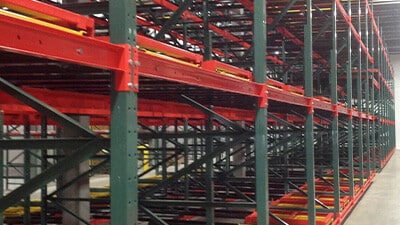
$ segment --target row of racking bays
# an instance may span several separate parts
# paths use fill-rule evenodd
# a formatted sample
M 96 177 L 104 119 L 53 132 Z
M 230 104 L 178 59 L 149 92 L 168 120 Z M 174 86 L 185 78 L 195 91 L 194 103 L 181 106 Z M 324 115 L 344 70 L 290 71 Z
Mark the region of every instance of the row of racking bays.
M 0 209 L 3 213 L 0 223 L 13 224 L 163 224 L 291 224 L 342 224 L 394 151 L 395 145 L 394 97 L 393 72 L 373 7 L 368 0 L 268 1 L 263 0 L 191 1 L 146 0 L 135 2 L 126 0 L 60 4 L 53 2 L 0 0 L 0 64 L 1 114 L 2 183 Z M 91 181 L 105 176 L 101 186 L 93 186 Z

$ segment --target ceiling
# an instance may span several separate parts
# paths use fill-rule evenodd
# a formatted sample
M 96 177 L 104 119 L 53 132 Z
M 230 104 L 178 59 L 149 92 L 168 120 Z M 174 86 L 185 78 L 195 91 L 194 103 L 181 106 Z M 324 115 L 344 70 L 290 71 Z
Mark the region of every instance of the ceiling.
M 375 18 L 379 21 L 380 26 L 382 30 L 382 36 L 386 44 L 389 54 L 400 54 L 400 0 L 373 0 L 373 9 Z

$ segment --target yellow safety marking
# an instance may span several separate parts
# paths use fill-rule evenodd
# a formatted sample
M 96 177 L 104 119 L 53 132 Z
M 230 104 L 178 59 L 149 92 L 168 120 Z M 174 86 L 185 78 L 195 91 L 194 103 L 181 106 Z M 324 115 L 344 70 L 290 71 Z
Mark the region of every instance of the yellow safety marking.
M 294 219 L 299 220 L 308 220 L 308 215 L 296 215 L 294 218 Z M 325 218 L 324 216 L 316 216 L 316 220 L 318 221 L 322 221 L 326 219 Z
M 182 64 L 194 67 L 199 67 L 199 65 L 197 64 L 190 63 L 173 57 L 171 56 L 156 52 L 146 49 L 145 49 L 141 47 L 140 50 L 141 50 L 147 54 L 161 58 L 169 60 Z
M 146 172 L 148 171 L 150 167 L 149 162 L 149 151 L 148 149 L 149 145 L 147 144 L 143 145 L 138 146 L 138 150 L 143 150 L 143 171 Z
M 52 16 L 29 9 L 11 4 L 12 3 L 4 3 L 0 2 L 0 6 L 3 7 L 5 7 L 14 11 L 30 17 L 33 17 L 48 21 L 53 22 L 61 20 Z
M 307 196 L 300 196 L 292 195 L 294 196 L 290 196 L 290 199 L 307 199 Z
M 249 79 L 242 77 L 236 74 L 227 72 L 228 71 L 216 69 L 216 72 L 225 76 L 227 76 L 238 79 L 246 81 L 249 81 Z
M 322 198 L 317 198 L 322 201 L 324 200 L 331 201 L 335 199 L 332 197 L 320 197 Z
M 10 207 L 6 209 L 3 213 L 3 216 L 6 218 L 11 218 L 20 217 L 24 215 L 24 207 L 22 206 L 16 206 L 14 207 Z M 41 207 L 37 206 L 33 206 L 31 207 L 30 208 L 30 213 L 40 213 L 41 209 Z
M 276 206 L 280 207 L 295 208 L 300 208 L 304 207 L 304 204 L 300 204 L 286 203 L 280 203 Z
M 110 193 L 108 192 L 90 192 L 90 198 L 94 199 L 99 198 L 105 198 L 110 196 Z
M 155 186 L 155 184 L 145 183 L 139 183 L 138 186 L 139 188 L 143 188 Z
M 2 15 L 28 22 L 36 24 L 50 28 L 68 33 L 76 35 L 82 36 L 87 33 L 84 31 L 78 31 L 67 28 L 57 25 L 46 22 L 36 19 L 28 17 L 23 15 L 0 9 L 0 15 Z
M 292 216 L 289 214 L 282 214 L 274 213 L 272 214 L 282 219 L 286 219 Z

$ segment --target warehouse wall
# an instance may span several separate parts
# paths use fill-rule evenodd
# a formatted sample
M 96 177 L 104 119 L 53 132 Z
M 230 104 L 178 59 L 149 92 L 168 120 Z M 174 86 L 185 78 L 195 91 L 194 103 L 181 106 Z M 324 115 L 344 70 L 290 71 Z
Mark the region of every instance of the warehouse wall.
M 400 55 L 392 55 L 391 58 L 391 62 L 395 71 L 395 98 L 396 118 L 396 148 L 399 149 L 400 149 Z

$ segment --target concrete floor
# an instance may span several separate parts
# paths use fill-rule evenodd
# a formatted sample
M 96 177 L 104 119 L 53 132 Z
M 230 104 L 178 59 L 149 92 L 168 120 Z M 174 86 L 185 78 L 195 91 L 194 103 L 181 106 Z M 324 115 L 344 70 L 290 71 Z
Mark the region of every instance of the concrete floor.
M 361 200 L 350 215 L 344 224 L 345 225 L 400 225 L 400 154 L 400 150 L 397 150 L 389 161 L 384 169 L 376 176 L 374 181 Z

